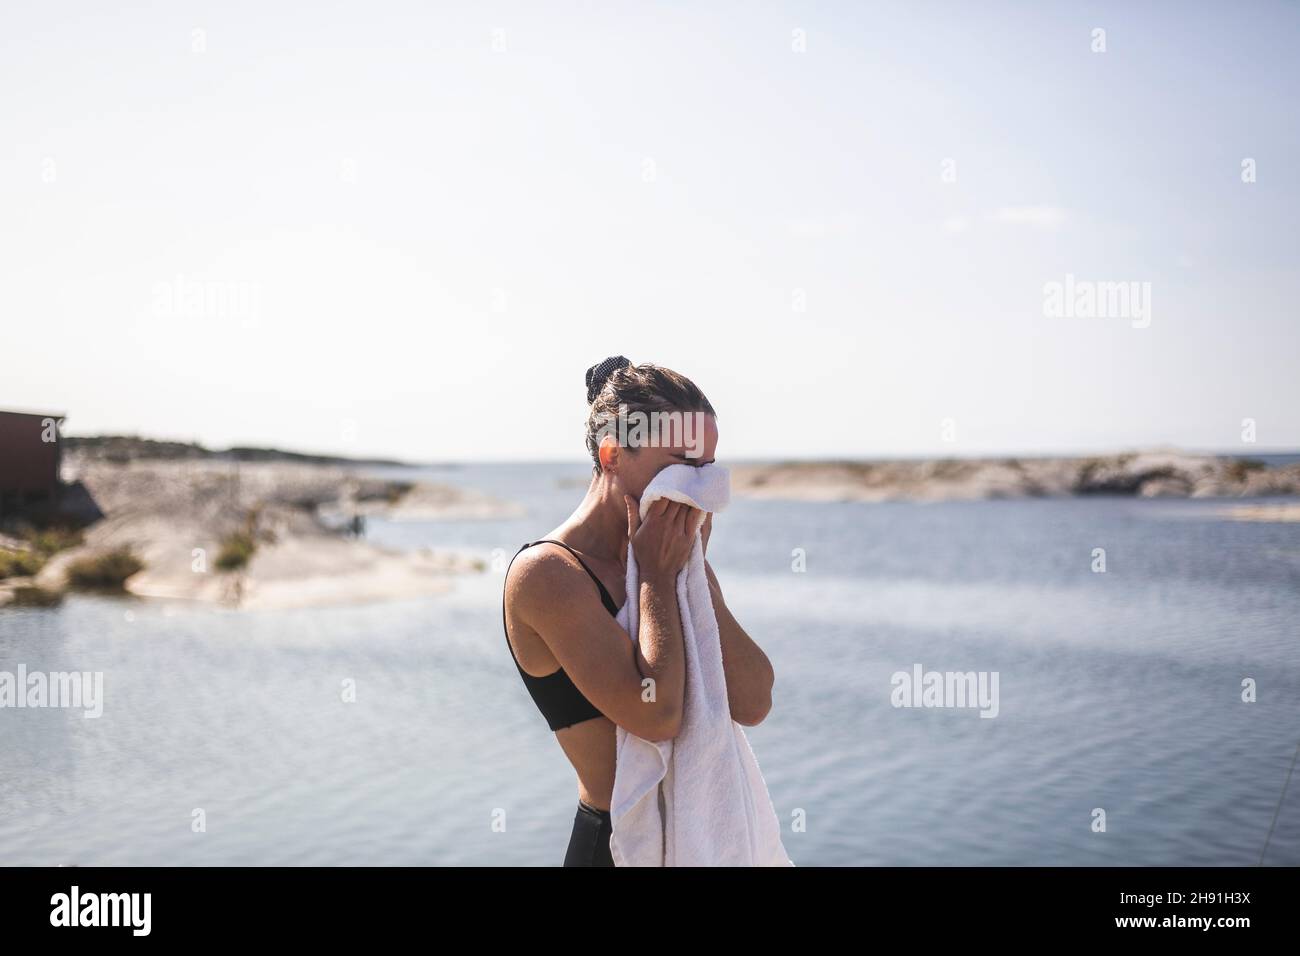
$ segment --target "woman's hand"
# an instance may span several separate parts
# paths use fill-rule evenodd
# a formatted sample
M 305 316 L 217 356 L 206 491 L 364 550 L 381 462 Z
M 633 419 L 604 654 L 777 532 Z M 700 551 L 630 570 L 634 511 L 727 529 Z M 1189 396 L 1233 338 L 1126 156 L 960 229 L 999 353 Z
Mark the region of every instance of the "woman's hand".
M 707 555 L 707 550 L 711 531 L 713 512 L 708 512 L 702 524 L 700 532 L 701 533 L 702 549 L 704 554 Z
M 629 496 L 624 496 L 628 514 L 628 536 L 643 580 L 664 580 L 672 584 L 688 560 L 693 546 L 694 525 L 691 515 L 693 508 L 661 497 L 651 504 L 644 521 L 640 520 L 638 503 Z

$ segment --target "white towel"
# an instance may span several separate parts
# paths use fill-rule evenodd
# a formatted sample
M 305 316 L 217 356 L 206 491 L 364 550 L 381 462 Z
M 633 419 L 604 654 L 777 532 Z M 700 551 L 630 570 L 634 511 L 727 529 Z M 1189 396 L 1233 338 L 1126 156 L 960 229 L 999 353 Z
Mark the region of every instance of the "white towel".
M 617 726 L 616 768 L 611 807 L 612 831 L 610 846 L 615 866 L 793 866 L 782 845 L 780 824 L 755 757 L 741 726 L 730 715 L 718 628 L 706 574 L 700 528 L 704 514 L 697 517 L 692 553 L 676 584 L 685 648 L 685 700 L 680 734 L 670 741 L 647 741 Z M 729 499 L 729 472 L 721 466 L 674 464 L 657 473 L 641 497 L 640 510 L 643 521 L 650 504 L 662 496 L 712 513 L 724 509 Z M 634 641 L 638 632 L 639 588 L 634 552 L 629 542 L 627 569 L 627 601 L 616 619 Z

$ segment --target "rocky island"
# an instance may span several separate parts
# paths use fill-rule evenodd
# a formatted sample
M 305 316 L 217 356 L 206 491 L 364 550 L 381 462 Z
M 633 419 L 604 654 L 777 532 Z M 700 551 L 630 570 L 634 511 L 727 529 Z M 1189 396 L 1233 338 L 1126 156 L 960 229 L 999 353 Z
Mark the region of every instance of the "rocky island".
M 1172 450 L 1150 450 L 1094 457 L 1066 458 L 1030 457 L 965 459 L 793 462 L 732 466 L 733 492 L 746 497 L 809 501 L 857 501 L 985 499 L 1091 495 L 1121 495 L 1145 497 L 1245 497 L 1300 494 L 1300 464 L 1269 467 L 1257 460 L 1195 454 Z
M 62 477 L 83 526 L 73 530 L 62 526 L 0 537 L 0 554 L 12 572 L 0 575 L 0 602 L 50 603 L 69 587 L 122 591 L 136 596 L 206 602 L 242 608 L 284 608 L 422 596 L 447 590 L 454 575 L 483 570 L 483 562 L 450 552 L 388 550 L 355 535 L 366 515 L 426 519 L 503 516 L 517 513 L 516 507 L 475 492 L 429 482 L 367 476 L 365 466 L 396 464 L 359 462 L 256 450 L 210 452 L 197 446 L 132 439 L 72 440 L 63 455 Z

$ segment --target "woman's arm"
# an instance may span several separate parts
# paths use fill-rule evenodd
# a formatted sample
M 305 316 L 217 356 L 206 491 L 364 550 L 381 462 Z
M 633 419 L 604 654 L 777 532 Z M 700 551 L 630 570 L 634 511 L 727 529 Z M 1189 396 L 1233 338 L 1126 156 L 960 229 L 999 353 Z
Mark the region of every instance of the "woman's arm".
M 669 740 L 679 735 L 683 711 L 685 678 L 684 644 L 675 585 L 676 576 L 689 555 L 695 537 L 687 522 L 687 507 L 663 499 L 652 504 L 643 523 L 633 501 L 628 499 L 629 532 L 641 572 L 638 594 L 640 617 L 637 639 L 632 641 L 605 609 L 590 581 L 572 556 L 558 549 L 534 548 L 514 562 L 505 584 L 509 600 L 522 622 L 540 636 L 576 687 L 610 720 L 637 736 L 653 741 Z
M 536 548 L 515 561 L 506 582 L 512 617 L 541 637 L 579 691 L 610 720 L 639 737 L 652 741 L 670 740 L 680 732 L 684 683 L 681 630 L 675 592 L 670 584 L 643 582 L 640 595 L 641 639 L 632 642 L 603 605 L 589 578 L 571 557 L 558 549 Z M 647 692 L 646 678 L 653 680 L 654 696 Z

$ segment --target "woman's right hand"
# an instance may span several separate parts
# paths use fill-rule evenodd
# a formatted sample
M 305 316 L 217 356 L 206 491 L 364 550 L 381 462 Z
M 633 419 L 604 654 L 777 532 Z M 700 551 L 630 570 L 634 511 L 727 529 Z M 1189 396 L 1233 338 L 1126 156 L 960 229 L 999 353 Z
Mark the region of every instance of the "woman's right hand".
M 640 519 L 639 504 L 630 497 L 624 495 L 628 516 L 628 533 L 642 580 L 662 579 L 672 584 L 689 559 L 692 550 L 695 534 L 691 513 L 697 509 L 662 497 L 651 504 L 644 521 Z

